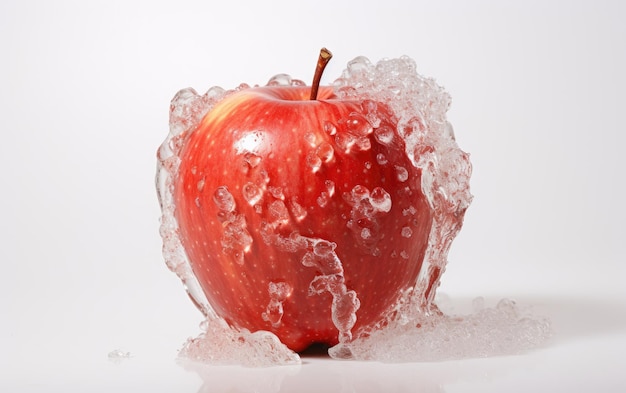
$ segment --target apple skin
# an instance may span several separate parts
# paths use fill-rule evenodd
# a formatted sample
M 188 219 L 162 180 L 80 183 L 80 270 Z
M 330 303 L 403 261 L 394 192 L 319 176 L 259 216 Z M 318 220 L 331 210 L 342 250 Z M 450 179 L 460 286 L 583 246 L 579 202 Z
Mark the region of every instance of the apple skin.
M 351 332 L 356 336 L 381 323 L 398 300 L 401 292 L 415 285 L 424 257 L 432 222 L 432 213 L 421 189 L 421 172 L 408 159 L 403 139 L 397 134 L 395 117 L 382 102 L 338 100 L 331 87 L 321 87 L 316 100 L 309 100 L 310 86 L 265 86 L 243 89 L 229 94 L 214 106 L 195 129 L 186 136 L 179 155 L 181 160 L 174 186 L 175 211 L 180 237 L 194 273 L 214 311 L 233 327 L 274 332 L 292 351 L 300 352 L 315 343 L 335 346 L 342 336 L 348 340 Z M 317 243 L 330 247 L 340 263 L 337 267 L 307 261 Z M 341 301 L 348 302 L 347 308 L 341 308 Z

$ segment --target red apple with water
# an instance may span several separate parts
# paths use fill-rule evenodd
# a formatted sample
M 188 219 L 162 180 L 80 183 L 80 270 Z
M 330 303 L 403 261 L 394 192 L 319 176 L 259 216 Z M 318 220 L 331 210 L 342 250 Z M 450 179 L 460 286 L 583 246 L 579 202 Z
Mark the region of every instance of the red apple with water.
M 242 89 L 229 94 L 212 107 L 197 127 L 189 132 L 179 153 L 180 164 L 173 192 L 180 238 L 194 273 L 213 310 L 233 327 L 274 332 L 291 350 L 300 351 L 315 343 L 330 345 L 345 341 L 381 322 L 398 300 L 401 292 L 414 286 L 423 264 L 434 215 L 421 189 L 421 172 L 407 156 L 404 139 L 398 135 L 396 117 L 384 102 L 339 99 L 330 87 L 318 87 L 320 72 L 312 87 L 274 81 L 267 86 Z

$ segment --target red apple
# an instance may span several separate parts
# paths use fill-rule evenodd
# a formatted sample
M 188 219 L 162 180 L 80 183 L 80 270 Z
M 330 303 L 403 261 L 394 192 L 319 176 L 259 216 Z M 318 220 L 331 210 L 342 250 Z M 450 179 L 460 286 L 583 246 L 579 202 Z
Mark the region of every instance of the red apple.
M 401 292 L 415 285 L 423 262 L 433 218 L 431 210 L 421 189 L 421 172 L 408 158 L 403 140 L 397 132 L 397 120 L 385 103 L 366 100 L 340 100 L 329 86 L 311 94 L 311 86 L 270 86 L 243 89 L 230 93 L 209 111 L 196 129 L 189 132 L 179 153 L 180 163 L 173 193 L 180 238 L 194 273 L 214 311 L 234 327 L 274 332 L 291 350 L 300 351 L 315 343 L 333 345 L 378 324 L 398 301 Z

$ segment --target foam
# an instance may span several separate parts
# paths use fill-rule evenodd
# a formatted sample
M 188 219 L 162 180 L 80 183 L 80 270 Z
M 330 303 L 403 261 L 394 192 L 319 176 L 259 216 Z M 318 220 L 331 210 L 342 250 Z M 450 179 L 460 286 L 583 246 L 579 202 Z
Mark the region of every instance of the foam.
M 494 306 L 486 307 L 484 298 L 478 297 L 473 300 L 474 308 L 471 313 L 463 314 L 450 313 L 444 308 L 452 306 L 449 299 L 438 299 L 436 303 L 445 311 L 406 318 L 385 328 L 373 331 L 370 336 L 358 338 L 347 345 L 341 344 L 330 349 L 330 356 L 337 358 L 349 358 L 361 360 L 374 360 L 388 363 L 438 361 L 522 354 L 540 348 L 549 342 L 553 334 L 551 323 L 547 318 L 534 316 L 529 309 L 525 310 L 510 299 L 502 299 Z

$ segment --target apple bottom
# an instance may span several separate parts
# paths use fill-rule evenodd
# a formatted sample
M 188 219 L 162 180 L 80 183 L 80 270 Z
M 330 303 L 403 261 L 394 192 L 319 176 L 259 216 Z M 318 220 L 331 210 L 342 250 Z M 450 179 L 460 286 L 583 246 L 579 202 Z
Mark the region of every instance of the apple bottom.
M 265 244 L 260 238 L 253 243 L 248 253 L 257 256 L 249 262 L 237 263 L 237 257 L 226 252 L 216 252 L 197 247 L 190 247 L 190 259 L 205 263 L 192 263 L 195 273 L 214 311 L 232 326 L 252 331 L 265 330 L 276 334 L 283 343 L 296 352 L 300 352 L 315 344 L 333 346 L 340 342 L 340 336 L 349 341 L 349 332 L 356 338 L 375 326 L 380 326 L 393 310 L 401 293 L 413 286 L 420 271 L 423 258 L 430 220 L 422 220 L 422 227 L 415 228 L 414 240 L 405 242 L 405 252 L 415 259 L 409 260 L 392 251 L 387 257 L 369 255 L 353 241 L 351 234 L 347 231 L 339 242 L 345 246 L 335 249 L 337 258 L 344 263 L 334 272 L 329 272 L 327 267 L 306 266 L 303 262 L 312 253 L 304 242 L 300 251 L 281 251 L 278 247 Z M 341 301 L 349 293 L 354 293 L 358 306 L 355 310 L 353 299 L 349 299 L 342 311 Z M 350 311 L 355 311 L 356 321 L 350 326 L 338 327 L 348 319 Z M 394 222 L 383 223 L 383 230 L 387 230 Z M 251 230 L 253 238 L 257 237 L 257 231 Z

